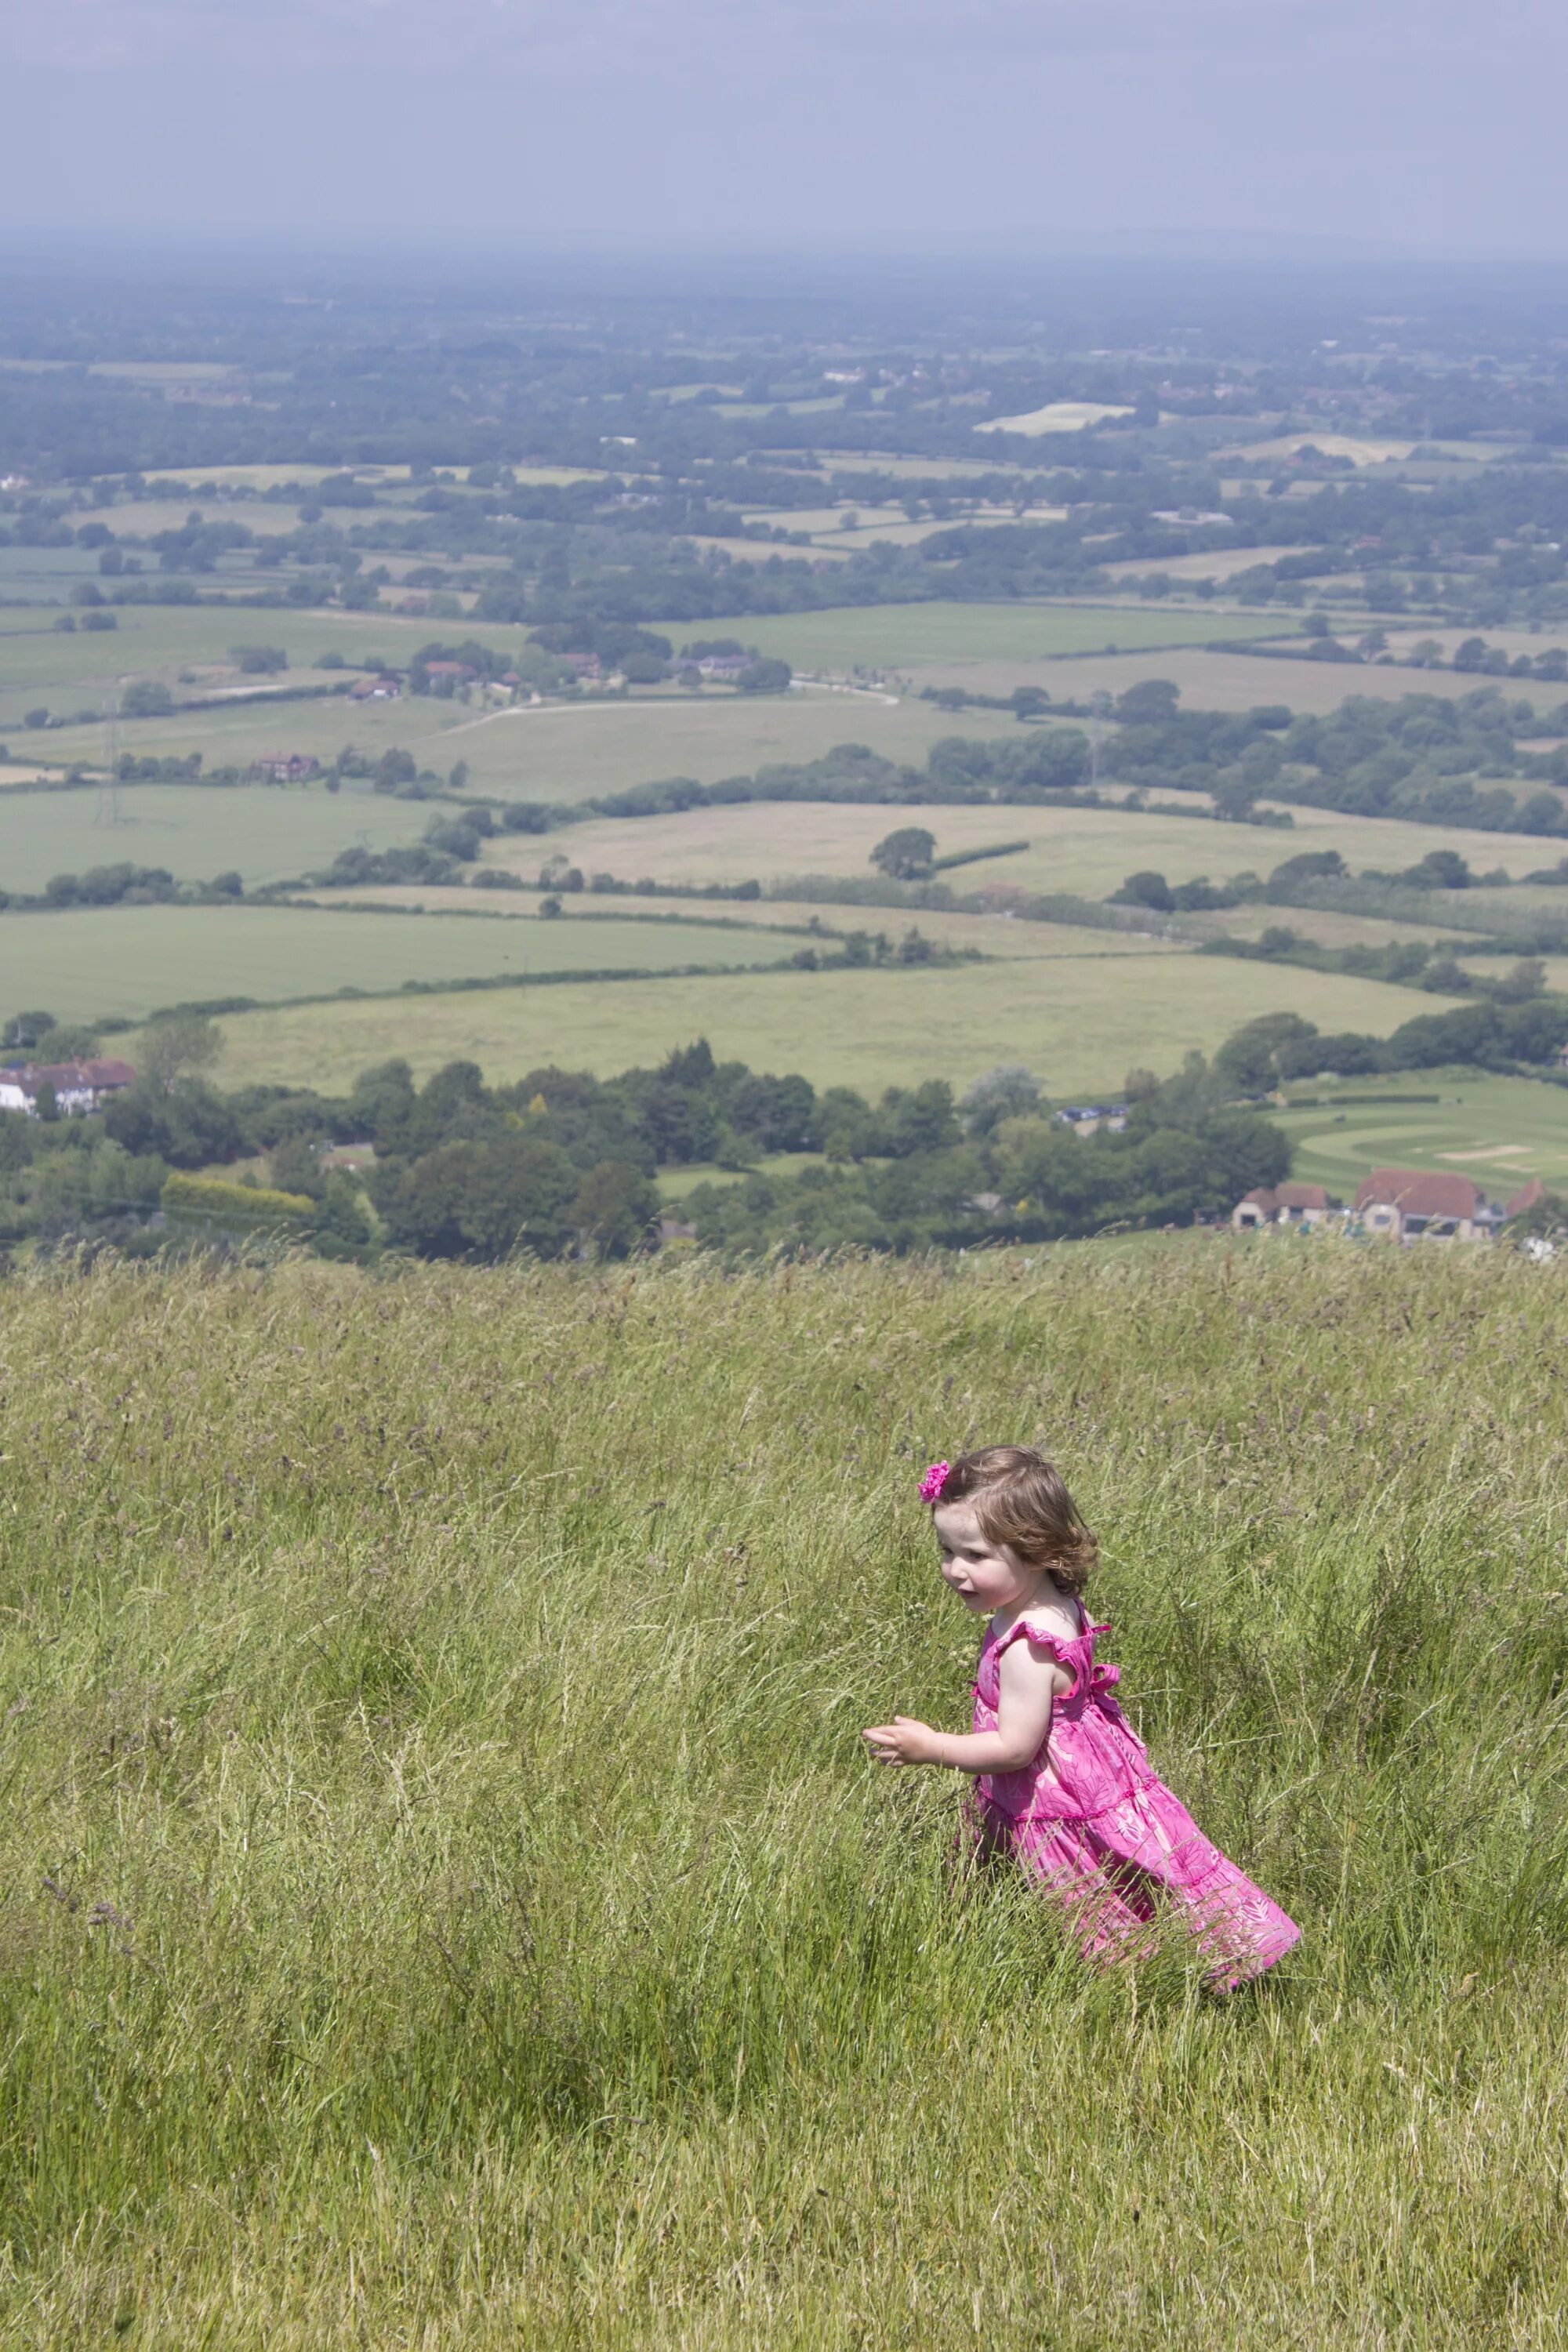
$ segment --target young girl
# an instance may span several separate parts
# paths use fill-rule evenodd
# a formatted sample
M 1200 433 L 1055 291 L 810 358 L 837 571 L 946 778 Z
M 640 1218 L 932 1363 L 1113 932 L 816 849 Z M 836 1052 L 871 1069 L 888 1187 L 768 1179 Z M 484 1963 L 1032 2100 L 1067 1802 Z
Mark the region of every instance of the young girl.
M 1097 1960 L 1135 1955 L 1163 1899 L 1182 1916 L 1210 1958 L 1210 1981 L 1227 1990 L 1269 1968 L 1299 1939 L 1300 1928 L 1209 1842 L 1150 1767 L 1144 1748 L 1110 1694 L 1120 1669 L 1094 1663 L 1094 1638 L 1109 1629 L 1089 1622 L 1079 1599 L 1098 1550 L 1057 1469 L 1036 1451 L 995 1445 L 927 1469 L 921 1497 L 931 1509 L 943 1577 L 973 1612 L 990 1617 L 980 1655 L 971 1734 L 944 1734 L 905 1716 L 862 1734 L 879 1760 L 889 1765 L 939 1764 L 974 1775 L 984 1844 L 1012 1852 L 1065 1906 L 1083 1949 Z

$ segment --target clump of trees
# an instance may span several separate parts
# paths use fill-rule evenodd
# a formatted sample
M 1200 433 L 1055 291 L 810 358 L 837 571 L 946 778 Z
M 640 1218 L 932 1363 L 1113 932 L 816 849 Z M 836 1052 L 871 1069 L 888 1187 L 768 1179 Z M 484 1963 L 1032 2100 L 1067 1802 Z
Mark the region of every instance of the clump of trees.
M 737 1185 L 700 1185 L 679 1213 L 699 1244 L 728 1253 L 851 1245 L 896 1250 L 1095 1232 L 1109 1223 L 1174 1223 L 1226 1210 L 1239 1192 L 1286 1172 L 1289 1149 L 1263 1118 L 1226 1101 L 1235 1080 L 1195 1061 L 1166 1086 L 1141 1078 L 1122 1130 L 1081 1137 L 1043 1106 L 1037 1079 L 1019 1066 L 985 1073 L 957 1104 L 944 1080 L 885 1089 L 879 1098 L 717 1060 L 704 1040 L 608 1081 L 549 1065 L 508 1086 L 488 1087 L 477 1065 L 458 1061 L 419 1084 L 401 1059 L 365 1071 L 346 1097 L 268 1086 L 220 1092 L 209 1079 L 221 1040 L 208 1017 L 169 1015 L 143 1032 L 137 1080 L 95 1118 L 0 1116 L 0 1244 L 49 1249 L 110 1241 L 135 1255 L 196 1243 L 230 1245 L 250 1229 L 335 1256 L 369 1260 L 393 1253 L 491 1263 L 521 1250 L 543 1257 L 621 1255 L 659 1244 L 658 1170 L 711 1163 L 742 1174 Z M 7 1024 L 14 1052 L 47 1045 L 91 1045 L 36 1013 Z

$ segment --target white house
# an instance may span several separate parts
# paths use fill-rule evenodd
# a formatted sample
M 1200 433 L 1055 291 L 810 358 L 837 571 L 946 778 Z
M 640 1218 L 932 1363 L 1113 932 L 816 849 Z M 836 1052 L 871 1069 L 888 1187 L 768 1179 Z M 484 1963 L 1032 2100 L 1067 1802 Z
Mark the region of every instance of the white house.
M 38 1097 L 46 1085 L 52 1087 L 57 1107 L 62 1114 L 94 1111 L 132 1082 L 136 1075 L 132 1066 L 118 1059 L 94 1059 L 54 1065 L 28 1063 L 0 1066 L 0 1110 L 19 1111 L 29 1117 L 37 1117 Z

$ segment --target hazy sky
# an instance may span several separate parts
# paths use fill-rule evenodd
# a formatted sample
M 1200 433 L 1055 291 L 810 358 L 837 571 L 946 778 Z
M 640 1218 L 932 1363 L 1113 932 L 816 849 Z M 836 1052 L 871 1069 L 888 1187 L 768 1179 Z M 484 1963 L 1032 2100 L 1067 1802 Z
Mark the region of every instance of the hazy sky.
M 1567 7 L 1555 0 L 0 0 L 0 215 L 9 240 L 58 227 L 212 234 L 268 230 L 327 241 L 373 231 L 516 247 L 816 247 L 1075 245 L 1097 236 L 1350 239 L 1381 247 L 1568 253 Z

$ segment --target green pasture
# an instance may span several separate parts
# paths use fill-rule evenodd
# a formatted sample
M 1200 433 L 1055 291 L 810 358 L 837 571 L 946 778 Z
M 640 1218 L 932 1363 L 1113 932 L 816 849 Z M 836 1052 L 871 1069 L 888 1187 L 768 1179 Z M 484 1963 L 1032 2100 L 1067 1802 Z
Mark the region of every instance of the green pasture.
M 1156 943 L 1141 955 L 1085 932 L 1083 954 L 963 966 L 670 977 L 635 985 L 568 982 L 547 990 L 430 996 L 405 1003 L 344 1003 L 226 1017 L 223 1079 L 349 1084 L 361 1067 L 397 1054 L 426 1072 L 457 1056 L 476 1060 L 493 1079 L 516 1076 L 546 1059 L 609 1075 L 627 1066 L 658 1063 L 674 1047 L 706 1034 L 717 1055 L 772 1071 L 800 1070 L 820 1087 L 844 1083 L 872 1093 L 940 1076 L 959 1088 L 998 1063 L 1026 1063 L 1056 1097 L 1114 1090 L 1136 1065 L 1171 1073 L 1190 1049 L 1210 1052 L 1244 1019 L 1264 1012 L 1294 1010 L 1329 1032 L 1353 1029 L 1386 1034 L 1415 1013 L 1441 1009 L 1448 1001 L 1373 982 L 1168 951 Z
M 395 702 L 353 704 L 341 695 L 281 702 L 254 701 L 121 724 L 121 747 L 149 757 L 201 753 L 207 767 L 244 766 L 274 749 L 310 754 L 325 762 L 350 744 L 374 761 L 388 749 L 404 749 L 444 780 L 459 760 L 468 766 L 470 791 L 567 803 L 682 774 L 709 783 L 771 763 L 809 761 L 847 740 L 863 742 L 889 759 L 922 763 L 932 744 L 954 730 L 952 716 L 915 698 L 824 690 L 752 698 L 721 689 L 695 697 L 675 691 L 627 700 L 607 698 L 494 711 L 455 698 L 407 697 Z M 104 730 L 96 726 L 11 736 L 12 751 L 37 744 L 52 761 L 96 766 L 104 757 Z M 980 739 L 1008 739 L 1017 727 L 1008 713 L 980 712 L 963 730 Z
M 41 791 L 15 790 L 0 795 L 0 877 L 8 890 L 37 893 L 54 875 L 123 862 L 167 868 L 177 880 L 208 880 L 220 872 L 237 870 L 248 887 L 290 878 L 322 866 L 351 845 L 377 849 L 418 840 L 429 817 L 426 808 L 374 793 L 363 782 L 331 795 L 320 782 L 289 787 L 132 784 L 119 790 L 117 822 L 110 819 L 113 803 L 101 786 Z
M 900 670 L 932 662 L 1036 662 L 1067 655 L 1187 646 L 1225 639 L 1279 637 L 1293 633 L 1290 620 L 1240 613 L 1165 613 L 1153 609 L 1076 604 L 983 604 L 936 602 L 833 608 L 807 613 L 744 617 L 731 633 L 805 671 Z M 657 625 L 676 642 L 712 631 L 684 623 Z
M 836 937 L 858 929 L 900 940 L 912 926 L 934 944 L 960 950 L 975 950 L 988 957 L 1024 961 L 1107 954 L 1187 953 L 1184 944 L 1121 931 L 1087 931 L 1082 926 L 1005 920 L 990 916 L 849 906 L 768 898 L 742 902 L 660 895 L 653 901 L 599 898 L 590 891 L 585 898 L 569 897 L 568 907 L 581 912 L 641 909 L 707 923 L 731 919 L 769 930 L 823 930 L 825 946 L 831 947 Z M 470 912 L 481 907 L 486 914 L 531 922 L 536 914 L 539 896 L 534 889 L 514 892 L 475 891 L 465 884 L 437 887 L 410 885 L 311 891 L 312 901 L 321 905 L 383 906 L 404 911 Z M 790 950 L 811 941 L 789 940 Z
M 557 972 L 717 968 L 768 962 L 788 951 L 789 942 L 763 930 L 571 914 L 556 920 L 507 921 L 483 916 L 374 914 L 344 908 L 151 907 L 0 917 L 0 1009 L 44 1005 L 67 1021 L 106 1016 L 138 1018 L 173 1003 L 246 996 L 267 1002 L 348 989 L 395 992 L 405 982 L 436 982 Z M 616 1026 L 616 1000 L 637 993 L 637 983 L 604 983 L 600 1014 L 607 1031 Z M 395 1024 L 410 1010 L 400 1002 L 385 1006 Z
M 103 707 L 115 678 L 155 676 L 176 687 L 182 667 L 229 667 L 229 650 L 237 645 L 259 644 L 281 646 L 295 670 L 309 670 L 319 653 L 334 648 L 352 663 L 375 654 L 403 667 L 420 645 L 459 634 L 514 653 L 524 640 L 521 628 L 388 614 L 127 604 L 116 608 L 117 628 L 111 632 L 56 633 L 48 617 L 20 609 L 0 612 L 0 724 L 19 729 L 22 711 L 36 702 L 68 713 L 82 703 Z M 58 754 L 53 730 L 43 740 L 52 757 Z
M 1470 1176 L 1489 1194 L 1504 1200 L 1534 1175 L 1554 1189 L 1568 1190 L 1568 1090 L 1534 1081 L 1488 1075 L 1464 1069 L 1400 1073 L 1366 1080 L 1324 1080 L 1313 1087 L 1291 1088 L 1293 1097 L 1310 1092 L 1314 1101 L 1268 1114 L 1292 1138 L 1294 1175 L 1327 1185 L 1337 1196 L 1349 1200 L 1359 1180 L 1380 1166 L 1436 1171 Z M 1390 1097 L 1425 1096 L 1437 1099 L 1398 1101 Z
M 1009 1253 L 964 1266 L 850 1263 L 731 1276 L 686 1262 L 599 1268 L 98 1267 L 5 1283 L 0 1347 L 8 1595 L 0 1621 L 0 2017 L 5 2034 L 0 2334 L 24 2352 L 69 2345 L 571 2352 L 936 2352 L 1048 2345 L 1064 2352 L 1556 2352 L 1568 2291 L 1560 2183 L 1568 2172 L 1568 1760 L 1562 1680 L 1564 1276 L 1505 1252 L 1288 1246 L 1223 1235 Z M 1088 1603 L 1153 1767 L 1303 1932 L 1273 1979 L 1226 2000 L 1205 1991 L 1200 1952 L 1170 1920 L 1135 1964 L 1094 1970 L 1032 1880 L 965 1866 L 959 1777 L 876 1769 L 858 1733 L 897 1711 L 966 1727 L 979 1630 L 944 1590 L 915 1486 L 922 1464 L 987 1438 L 1048 1445 L 1101 1544 Z

